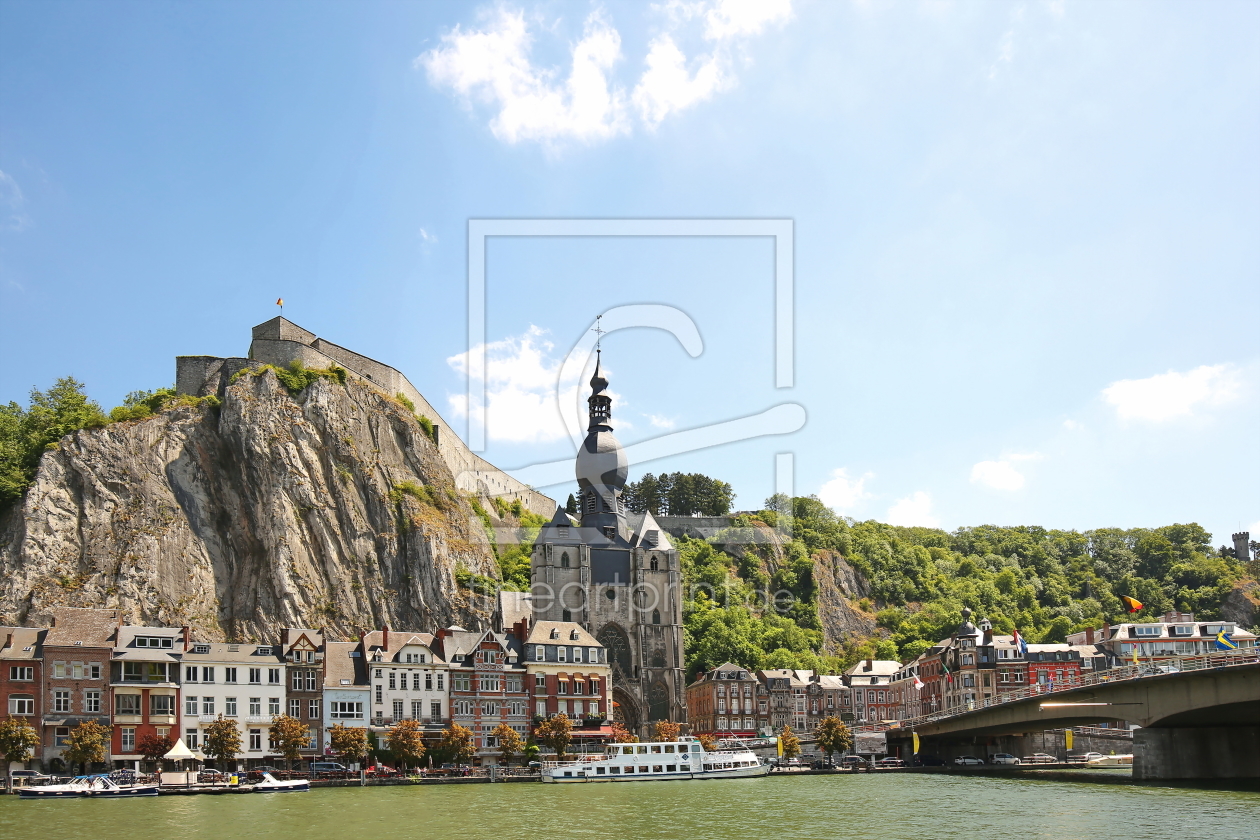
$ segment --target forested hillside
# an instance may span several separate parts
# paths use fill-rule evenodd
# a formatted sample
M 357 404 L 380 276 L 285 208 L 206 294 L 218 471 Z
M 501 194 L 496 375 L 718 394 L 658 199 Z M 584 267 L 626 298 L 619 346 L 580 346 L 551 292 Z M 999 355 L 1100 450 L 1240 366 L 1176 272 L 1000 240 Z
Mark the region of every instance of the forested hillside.
M 1249 571 L 1245 560 L 1211 548 L 1211 535 L 1197 524 L 1177 524 L 1150 529 L 1049 530 L 1035 526 L 963 528 L 951 533 L 936 529 L 896 527 L 872 521 L 858 522 L 838 517 L 816 498 L 769 499 L 767 509 L 736 521 L 748 532 L 769 535 L 791 515 L 791 538 L 744 544 L 723 533 L 709 541 L 679 540 L 688 587 L 702 589 L 685 614 L 689 673 L 731 660 L 750 667 L 799 667 L 836 671 L 864 657 L 909 660 L 952 632 L 964 606 L 989 619 L 1000 634 L 1017 628 L 1030 641 L 1060 642 L 1075 630 L 1127 619 L 1119 595 L 1136 597 L 1146 607 L 1132 619 L 1152 619 L 1172 608 L 1218 618 L 1222 601 Z M 873 632 L 825 640 L 819 613 L 818 581 L 822 567 L 838 556 L 862 577 L 866 596 L 858 599 L 858 608 L 873 619 Z M 752 592 L 765 589 L 781 595 L 772 609 Z

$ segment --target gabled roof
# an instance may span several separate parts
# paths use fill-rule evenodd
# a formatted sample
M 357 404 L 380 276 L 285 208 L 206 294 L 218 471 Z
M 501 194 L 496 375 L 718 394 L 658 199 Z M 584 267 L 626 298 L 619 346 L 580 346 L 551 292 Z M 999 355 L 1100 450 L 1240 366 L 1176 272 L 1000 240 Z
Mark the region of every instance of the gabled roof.
M 499 645 L 510 657 L 515 657 L 518 663 L 520 662 L 521 647 L 519 641 L 510 634 L 500 633 L 489 630 L 483 631 L 470 631 L 453 628 L 448 628 L 442 632 L 440 643 L 443 654 L 450 663 L 458 665 L 469 663 L 471 655 L 487 640 Z
M 54 607 L 49 610 L 53 617 L 53 623 L 44 640 L 45 646 L 73 646 L 78 643 L 86 647 L 97 647 L 112 648 L 114 635 L 119 623 L 119 611 L 112 609 L 90 609 L 63 607 Z
M 674 548 L 668 532 L 658 523 L 651 512 L 646 510 L 639 514 L 627 514 L 627 521 L 634 536 L 631 542 L 637 547 L 664 551 L 668 551 Z M 655 543 L 650 539 L 655 535 Z
M 403 648 L 409 645 L 419 645 L 428 649 L 436 662 L 440 663 L 444 658 L 439 646 L 435 644 L 435 638 L 433 634 L 411 631 L 400 631 L 390 629 L 388 633 L 388 648 L 384 647 L 385 632 L 381 631 L 372 631 L 364 635 L 362 642 L 363 653 L 370 661 L 376 653 L 380 653 L 384 661 L 394 661 Z
M 368 688 L 368 675 L 366 662 L 363 656 L 359 655 L 359 643 L 330 641 L 326 643 L 325 658 L 325 679 L 324 684 L 326 689 L 348 689 L 356 687 Z
M 7 642 L 0 650 L 0 659 L 7 660 L 34 660 L 42 657 L 42 648 L 43 638 L 47 631 L 42 628 L 12 627 L 0 627 L 0 642 Z
M 501 617 L 502 630 L 505 632 L 509 630 L 519 621 L 532 618 L 532 597 L 530 593 L 501 590 L 499 594 L 499 605 Z
M 867 677 L 876 676 L 887 677 L 893 675 L 902 668 L 901 663 L 889 660 L 862 660 L 845 671 L 843 675 L 851 677 Z M 866 667 L 870 662 L 870 668 Z
M 574 645 L 588 647 L 604 647 L 592 635 L 579 624 L 574 622 L 550 621 L 539 621 L 531 628 L 527 641 L 531 644 L 543 644 Z M 557 638 L 551 638 L 554 630 Z

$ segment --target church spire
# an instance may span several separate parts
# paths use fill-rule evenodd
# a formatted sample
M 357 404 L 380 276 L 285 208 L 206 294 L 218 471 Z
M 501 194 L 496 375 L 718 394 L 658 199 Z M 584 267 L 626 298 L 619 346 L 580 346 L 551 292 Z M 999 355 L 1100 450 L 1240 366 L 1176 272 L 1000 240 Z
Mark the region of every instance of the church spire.
M 609 383 L 607 379 L 601 372 L 602 352 L 601 343 L 604 332 L 601 328 L 600 323 L 602 315 L 597 317 L 596 325 L 593 330 L 597 335 L 597 362 L 595 372 L 590 382 L 592 393 L 588 400 L 588 412 L 589 418 L 588 431 L 604 430 L 611 431 L 610 421 L 611 415 L 611 398 L 606 392 Z

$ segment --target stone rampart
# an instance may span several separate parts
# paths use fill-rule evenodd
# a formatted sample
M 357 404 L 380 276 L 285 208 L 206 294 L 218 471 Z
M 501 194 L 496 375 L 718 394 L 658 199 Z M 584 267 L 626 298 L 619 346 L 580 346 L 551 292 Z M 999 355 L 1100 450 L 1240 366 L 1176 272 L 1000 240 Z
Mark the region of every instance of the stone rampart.
M 416 413 L 429 418 L 434 424 L 439 451 L 455 478 L 457 487 L 465 492 L 520 501 L 527 510 L 550 518 L 558 505 L 553 499 L 529 487 L 496 467 L 469 449 L 459 436 L 451 432 L 449 426 L 429 401 L 396 369 L 320 338 L 283 318 L 276 318 L 254 328 L 248 359 L 201 356 L 177 356 L 176 384 L 179 393 L 198 395 L 208 391 L 209 384 L 215 391 L 236 372 L 244 368 L 264 364 L 285 367 L 295 360 L 310 368 L 323 368 L 336 365 L 391 396 L 402 394 L 415 405 Z

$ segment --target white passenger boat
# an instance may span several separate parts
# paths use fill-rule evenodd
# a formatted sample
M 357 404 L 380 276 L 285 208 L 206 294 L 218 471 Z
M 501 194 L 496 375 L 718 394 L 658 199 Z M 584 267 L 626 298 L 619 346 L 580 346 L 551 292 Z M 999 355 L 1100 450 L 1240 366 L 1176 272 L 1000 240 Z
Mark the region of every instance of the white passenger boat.
M 253 787 L 253 792 L 286 792 L 309 791 L 311 786 L 308 779 L 298 779 L 282 781 L 277 779 L 269 773 L 263 772 L 263 781 L 256 783 Z
M 548 783 L 658 781 L 739 778 L 765 776 L 771 771 L 769 766 L 748 748 L 706 752 L 698 740 L 691 738 L 662 742 L 608 744 L 602 754 L 581 755 L 570 761 L 544 761 L 541 772 L 542 780 Z
M 1122 755 L 1110 755 L 1092 759 L 1088 762 L 1088 766 L 1097 767 L 1131 766 L 1133 763 L 1133 754 L 1124 754 Z
M 74 777 L 67 783 L 24 788 L 19 789 L 19 797 L 32 799 L 43 798 L 81 798 L 86 797 L 109 798 L 128 798 L 140 796 L 156 796 L 158 792 L 158 785 L 130 785 L 120 786 L 106 775 Z

